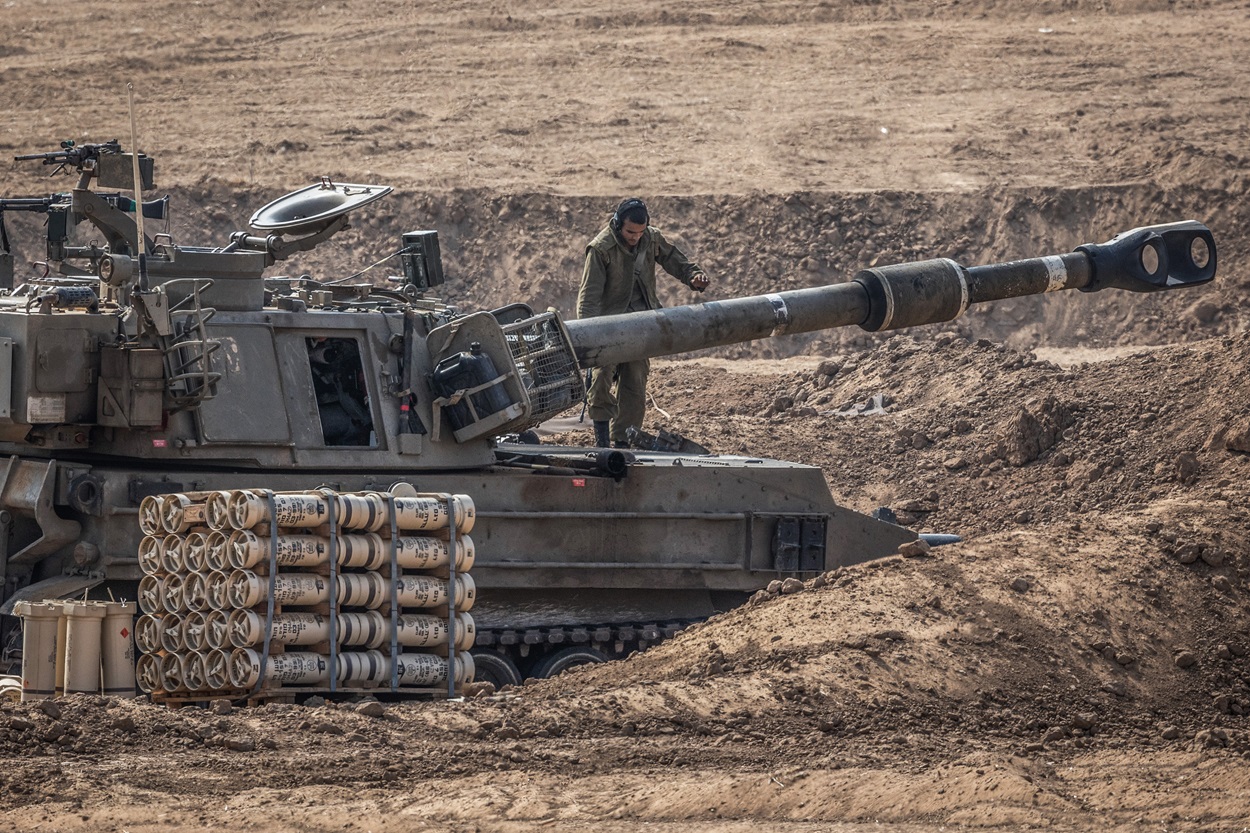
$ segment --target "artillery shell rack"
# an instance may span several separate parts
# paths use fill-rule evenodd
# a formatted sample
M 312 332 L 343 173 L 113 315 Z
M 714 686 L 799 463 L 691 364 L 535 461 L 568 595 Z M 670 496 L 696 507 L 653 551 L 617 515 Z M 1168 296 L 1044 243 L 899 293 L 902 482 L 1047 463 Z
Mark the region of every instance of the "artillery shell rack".
M 388 694 L 398 696 L 454 697 L 475 675 L 470 653 L 477 630 L 469 612 L 477 594 L 472 580 L 474 503 L 467 495 L 419 494 L 408 488 L 382 492 L 337 493 L 326 489 L 293 493 L 247 490 L 167 494 L 143 499 L 138 515 L 143 537 L 138 558 L 145 575 L 140 584 L 135 640 L 141 652 L 136 670 L 139 686 L 156 702 L 173 707 L 223 698 L 250 703 L 288 702 L 305 695 Z

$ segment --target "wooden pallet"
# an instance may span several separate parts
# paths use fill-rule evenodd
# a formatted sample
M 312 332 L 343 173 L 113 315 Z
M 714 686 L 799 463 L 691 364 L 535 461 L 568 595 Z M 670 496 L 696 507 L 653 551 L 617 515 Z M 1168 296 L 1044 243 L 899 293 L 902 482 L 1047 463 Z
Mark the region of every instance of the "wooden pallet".
M 298 699 L 310 696 L 320 696 L 331 699 L 368 695 L 405 700 L 445 699 L 448 695 L 446 687 L 403 687 L 393 690 L 388 686 L 375 685 L 371 686 L 341 686 L 334 690 L 324 686 L 284 686 L 265 688 L 255 692 L 241 689 L 226 689 L 206 691 L 153 692 L 148 695 L 153 704 L 175 709 L 191 706 L 206 708 L 215 700 L 226 699 L 237 705 L 252 707 L 275 703 L 295 703 Z M 457 696 L 464 696 L 464 689 L 462 685 L 457 690 Z

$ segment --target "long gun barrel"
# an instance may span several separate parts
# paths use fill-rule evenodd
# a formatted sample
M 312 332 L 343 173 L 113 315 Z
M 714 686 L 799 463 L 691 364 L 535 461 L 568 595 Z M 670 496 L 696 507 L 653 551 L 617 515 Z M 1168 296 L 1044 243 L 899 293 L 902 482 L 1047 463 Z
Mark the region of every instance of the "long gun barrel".
M 582 367 L 604 366 L 784 334 L 855 325 L 869 331 L 882 331 L 952 320 L 976 303 L 1070 289 L 1092 292 L 1111 287 L 1143 293 L 1204 284 L 1215 278 L 1216 248 L 1210 229 L 1194 220 L 1132 229 L 1102 244 L 1084 244 L 1071 253 L 968 268 L 946 258 L 863 270 L 847 283 L 651 311 L 568 321 L 566 325 L 576 358 Z
M 18 155 L 14 157 L 15 161 L 23 161 L 42 160 L 44 165 L 71 163 L 80 164 L 85 160 L 97 158 L 102 153 L 120 153 L 121 149 L 118 140 L 97 144 L 76 145 L 71 139 L 61 143 L 61 150 L 49 152 Z
M 58 201 L 58 197 L 47 197 L 45 198 L 22 198 L 0 199 L 0 212 L 11 211 L 46 212 L 52 205 Z
M 51 164 L 57 162 L 66 161 L 71 158 L 70 151 L 64 151 L 18 155 L 14 157 L 14 161 L 21 161 L 42 160 L 47 164 Z

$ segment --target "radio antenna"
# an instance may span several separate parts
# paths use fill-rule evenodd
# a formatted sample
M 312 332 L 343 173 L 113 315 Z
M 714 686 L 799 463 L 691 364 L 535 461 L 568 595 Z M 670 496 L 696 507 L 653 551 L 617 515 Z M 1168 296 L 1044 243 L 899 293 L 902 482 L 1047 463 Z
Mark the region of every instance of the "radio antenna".
M 141 291 L 147 291 L 148 287 L 146 255 L 146 241 L 143 222 L 143 206 L 142 183 L 140 172 L 139 155 L 134 103 L 134 94 L 133 83 L 127 82 L 129 104 L 134 188 L 135 216 L 137 235 L 137 251 L 139 271 L 139 286 Z

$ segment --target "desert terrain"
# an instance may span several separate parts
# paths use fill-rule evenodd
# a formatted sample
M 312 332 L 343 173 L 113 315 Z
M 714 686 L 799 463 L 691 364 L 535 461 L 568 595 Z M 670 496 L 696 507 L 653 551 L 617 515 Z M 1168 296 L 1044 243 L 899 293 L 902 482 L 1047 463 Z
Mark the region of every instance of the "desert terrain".
M 1242 831 L 1250 827 L 1250 416 L 1245 397 L 1250 273 L 1246 270 L 1250 3 L 1153 0 L 900 0 L 622 2 L 380 4 L 369 0 L 68 4 L 4 0 L 2 156 L 55 150 L 59 141 L 131 143 L 126 84 L 134 84 L 139 148 L 156 158 L 157 192 L 171 195 L 170 236 L 183 245 L 222 245 L 263 204 L 323 177 L 395 187 L 330 245 L 280 267 L 329 279 L 354 273 L 392 254 L 405 230 L 439 229 L 451 301 L 469 310 L 520 301 L 572 315 L 585 245 L 623 196 L 647 198 L 655 224 L 683 244 L 714 280 L 704 300 L 841 282 L 863 267 L 943 256 L 971 265 L 1067 252 L 1137 226 L 1194 218 L 1215 232 L 1220 274 L 1209 286 L 1163 294 L 1070 293 L 985 304 L 952 323 L 876 335 L 854 328 L 723 348 L 654 363 L 648 427 L 673 429 L 720 453 L 759 455 L 819 465 L 840 503 L 865 513 L 886 505 L 913 530 L 961 535 L 962 543 L 841 569 L 718 615 L 639 655 L 457 702 L 292 704 L 171 710 L 140 701 L 77 697 L 46 704 L 0 704 L 0 826 L 13 831 L 604 831 L 903 831 L 958 830 Z M 2 197 L 41 196 L 74 184 L 36 163 L 3 163 Z M 39 269 L 38 223 L 6 213 L 20 274 Z M 586 443 L 590 429 L 563 420 L 554 438 Z M 697 300 L 661 275 L 665 304 Z

